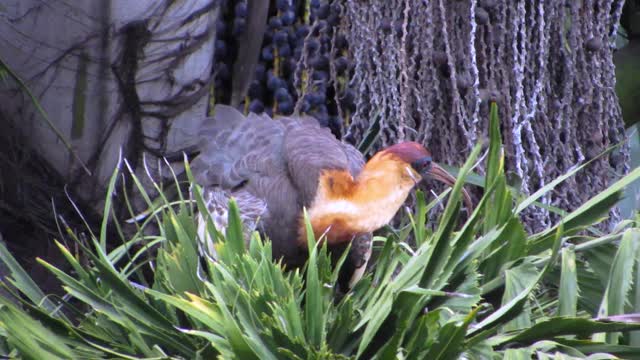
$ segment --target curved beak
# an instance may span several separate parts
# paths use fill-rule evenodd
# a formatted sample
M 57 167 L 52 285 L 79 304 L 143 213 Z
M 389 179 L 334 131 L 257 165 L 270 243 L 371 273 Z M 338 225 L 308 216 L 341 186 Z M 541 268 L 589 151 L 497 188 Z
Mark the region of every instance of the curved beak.
M 424 175 L 428 177 L 432 178 L 446 184 L 451 187 L 455 185 L 456 178 L 454 177 L 445 170 L 436 164 L 432 163 L 430 168 Z M 462 191 L 463 199 L 469 213 L 470 215 L 473 209 L 473 204 L 470 196 L 463 186 Z

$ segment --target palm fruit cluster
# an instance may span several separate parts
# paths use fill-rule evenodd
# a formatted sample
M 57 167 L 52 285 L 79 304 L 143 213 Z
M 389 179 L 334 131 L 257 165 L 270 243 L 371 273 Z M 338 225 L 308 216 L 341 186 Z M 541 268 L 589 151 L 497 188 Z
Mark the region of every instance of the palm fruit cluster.
M 270 0 L 266 31 L 262 34 L 254 34 L 263 37 L 259 58 L 243 104 L 245 112 L 266 113 L 271 116 L 297 114 L 308 114 L 318 119 L 321 124 L 331 128 L 338 137 L 341 128 L 355 110 L 354 93 L 349 87 L 349 80 L 352 69 L 352 63 L 349 57 L 347 40 L 340 30 L 343 9 L 339 1 L 317 0 Z M 247 29 L 247 0 L 222 1 L 220 14 L 216 27 L 215 70 L 215 102 L 228 104 L 233 74 L 233 64 L 237 57 L 239 47 L 244 46 L 239 39 Z

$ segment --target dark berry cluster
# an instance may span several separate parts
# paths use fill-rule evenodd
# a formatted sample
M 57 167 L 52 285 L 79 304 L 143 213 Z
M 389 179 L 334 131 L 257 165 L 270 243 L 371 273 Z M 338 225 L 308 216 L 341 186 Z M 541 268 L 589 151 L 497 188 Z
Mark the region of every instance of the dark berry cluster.
M 319 0 L 271 0 L 265 33 L 255 35 L 264 37 L 259 59 L 244 102 L 245 111 L 258 113 L 265 112 L 271 115 L 289 115 L 295 112 L 314 116 L 324 125 L 337 132 L 355 110 L 355 94 L 348 86 L 352 64 L 348 54 L 347 39 L 339 30 L 343 11 L 339 1 Z M 244 45 L 237 41 L 246 29 L 247 19 L 247 0 L 223 3 L 217 29 L 215 74 L 215 101 L 224 103 L 228 101 L 231 87 L 232 67 L 237 55 L 237 48 Z

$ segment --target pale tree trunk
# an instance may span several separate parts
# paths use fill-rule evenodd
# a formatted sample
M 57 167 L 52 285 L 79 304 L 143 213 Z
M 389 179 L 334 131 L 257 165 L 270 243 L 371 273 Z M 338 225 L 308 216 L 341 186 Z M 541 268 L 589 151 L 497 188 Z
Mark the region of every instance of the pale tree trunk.
M 0 24 L 0 55 L 31 89 L 55 126 L 70 143 L 78 157 L 73 156 L 34 108 L 29 98 L 17 88 L 2 88 L 1 101 L 4 117 L 19 123 L 20 130 L 28 136 L 28 142 L 76 191 L 84 201 L 97 201 L 104 197 L 105 185 L 119 160 L 120 152 L 137 169 L 144 155 L 152 168 L 159 156 L 177 151 L 189 145 L 206 112 L 208 90 L 211 77 L 217 8 L 212 0 L 155 1 L 106 0 L 83 2 L 12 0 L 4 3 L 5 13 Z M 88 176 L 83 163 L 93 175 Z
M 0 230 L 22 259 L 32 259 L 36 256 L 50 257 L 56 252 L 49 241 L 57 231 L 52 210 L 52 198 L 58 210 L 70 207 L 63 191 L 64 185 L 83 211 L 92 210 L 99 214 L 105 198 L 106 185 L 121 157 L 127 159 L 137 173 L 142 175 L 146 168 L 155 173 L 162 156 L 190 146 L 207 111 L 215 38 L 215 22 L 219 12 L 214 0 L 105 0 L 81 1 L 5 0 L 0 3 L 0 58 L 31 89 L 53 125 L 48 124 L 18 83 L 11 80 L 0 85 L 0 117 L 3 129 L 0 156 Z M 69 142 L 72 152 L 64 145 Z

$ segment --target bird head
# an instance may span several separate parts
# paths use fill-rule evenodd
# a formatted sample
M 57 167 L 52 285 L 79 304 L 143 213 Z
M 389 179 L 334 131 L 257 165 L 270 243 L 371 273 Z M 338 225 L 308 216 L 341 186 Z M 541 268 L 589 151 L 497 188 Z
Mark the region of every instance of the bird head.
M 367 163 L 355 179 L 347 170 L 326 169 L 320 177 L 317 193 L 308 214 L 317 239 L 324 235 L 330 245 L 350 241 L 354 236 L 372 232 L 389 223 L 407 198 L 411 190 L 425 178 L 432 178 L 451 186 L 455 184 L 456 179 L 446 171 L 432 161 L 429 151 L 416 142 L 404 142 L 387 148 L 374 155 Z M 463 196 L 468 209 L 472 209 L 472 204 L 468 194 L 463 188 Z M 306 240 L 306 232 L 301 221 L 300 241 L 303 245 Z
M 431 154 L 424 146 L 416 142 L 403 142 L 391 146 L 382 151 L 390 156 L 395 160 L 399 167 L 399 171 L 404 172 L 403 176 L 407 177 L 417 185 L 425 178 L 429 178 L 434 179 L 452 187 L 457 179 L 433 161 Z M 468 210 L 472 211 L 472 205 L 471 198 L 467 192 L 463 187 L 463 197 Z

